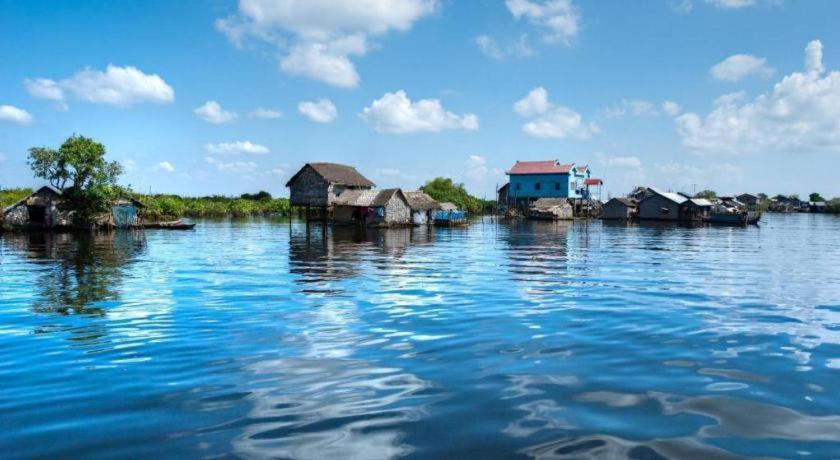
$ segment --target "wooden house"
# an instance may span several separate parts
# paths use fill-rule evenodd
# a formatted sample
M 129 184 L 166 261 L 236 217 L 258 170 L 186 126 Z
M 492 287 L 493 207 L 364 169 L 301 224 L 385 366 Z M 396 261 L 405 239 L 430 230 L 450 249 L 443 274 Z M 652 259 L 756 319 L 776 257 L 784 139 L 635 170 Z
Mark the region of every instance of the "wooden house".
M 405 195 L 408 201 L 411 212 L 411 217 L 413 225 L 425 225 L 433 222 L 433 211 L 441 209 L 441 205 L 430 196 L 422 191 L 414 191 L 412 192 L 405 192 Z
M 574 215 L 572 206 L 567 199 L 561 198 L 540 198 L 531 204 L 529 208 L 529 218 L 539 220 L 560 220 L 573 219 Z
M 517 161 L 506 173 L 510 179 L 506 192 L 506 198 L 509 206 L 515 206 L 524 208 L 540 198 L 564 198 L 577 202 L 590 199 L 590 187 L 600 187 L 602 183 L 601 179 L 592 178 L 589 165 L 562 164 L 555 160 L 545 161 Z
M 636 217 L 638 206 L 637 202 L 631 198 L 617 197 L 609 200 L 603 207 L 601 217 L 603 219 L 613 219 L 626 220 Z
M 411 209 L 407 198 L 401 189 L 393 189 L 373 190 L 349 189 L 344 191 L 332 201 L 333 215 L 333 222 L 341 224 L 351 224 L 367 226 L 399 226 L 411 224 Z
M 648 196 L 640 201 L 638 205 L 638 218 L 648 220 L 654 220 L 677 221 L 681 220 L 681 205 L 689 199 L 679 194 L 670 192 L 665 192 L 659 189 L 652 187 L 648 187 L 644 190 L 651 192 Z
M 65 209 L 63 196 L 61 190 L 50 186 L 44 186 L 33 193 L 3 210 L 4 223 L 9 226 L 42 229 L 49 229 L 59 227 L 69 227 L 72 223 L 72 210 Z
M 347 190 L 371 190 L 375 185 L 374 183 L 362 175 L 353 167 L 340 164 L 318 162 L 320 163 L 307 163 L 294 175 L 289 180 L 286 185 L 290 190 L 290 204 L 294 206 L 320 208 L 321 212 L 320 218 L 325 218 L 328 210 L 332 207 L 337 197 Z

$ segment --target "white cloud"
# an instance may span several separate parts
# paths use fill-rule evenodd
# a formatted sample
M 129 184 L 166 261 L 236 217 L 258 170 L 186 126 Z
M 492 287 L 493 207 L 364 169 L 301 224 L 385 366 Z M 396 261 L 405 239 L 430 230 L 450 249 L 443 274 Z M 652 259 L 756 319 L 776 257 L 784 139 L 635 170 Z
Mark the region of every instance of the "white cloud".
M 471 131 L 477 130 L 479 125 L 478 116 L 468 113 L 458 114 L 445 110 L 439 99 L 423 99 L 415 101 L 411 101 L 403 89 L 392 93 L 386 93 L 379 99 L 373 101 L 370 106 L 363 109 L 361 116 L 366 122 L 370 123 L 377 132 L 388 133 L 438 132 L 443 130 L 456 129 Z
M 738 188 L 742 186 L 745 174 L 743 167 L 730 163 L 712 162 L 698 166 L 685 164 L 675 161 L 654 164 L 653 171 L 657 179 L 655 182 L 661 187 L 673 190 L 691 193 L 705 189 L 717 190 L 722 193 L 736 192 Z
M 504 171 L 500 168 L 492 168 L 488 166 L 486 157 L 478 155 L 470 155 L 465 162 L 464 176 L 475 181 L 483 181 L 487 179 L 502 180 L 504 177 Z
M 255 162 L 247 161 L 221 162 L 212 157 L 205 157 L 205 161 L 209 164 L 213 165 L 218 171 L 225 172 L 237 173 L 241 174 L 246 173 L 253 173 L 257 172 L 258 166 Z
M 670 2 L 671 9 L 676 13 L 682 15 L 689 14 L 693 9 L 694 5 L 691 0 L 674 0 Z
M 158 103 L 171 103 L 174 99 L 174 91 L 158 74 L 146 74 L 135 67 L 131 66 L 120 67 L 109 64 L 104 72 L 87 68 L 66 79 L 59 81 L 44 78 L 30 79 L 24 80 L 24 85 L 31 96 L 38 98 L 61 102 L 65 100 L 68 93 L 80 100 L 92 103 L 126 107 L 145 102 Z
M 757 75 L 764 78 L 769 78 L 774 74 L 774 69 L 768 67 L 766 59 L 744 54 L 737 54 L 729 57 L 712 67 L 710 71 L 711 75 L 717 80 L 729 82 L 736 82 L 750 75 Z
M 640 99 L 624 99 L 619 105 L 607 108 L 602 111 L 604 117 L 609 118 L 622 118 L 628 114 L 639 117 L 646 116 L 657 116 L 659 114 L 654 104 L 648 101 Z
M 684 145 L 701 152 L 800 151 L 825 150 L 840 150 L 840 72 L 836 71 L 824 74 L 822 60 L 818 59 L 816 50 L 822 48 L 818 40 L 810 43 L 806 49 L 808 72 L 795 72 L 786 76 L 774 85 L 772 91 L 745 102 L 744 92 L 725 95 L 716 100 L 714 109 L 705 117 L 694 113 L 686 113 L 676 118 L 677 130 Z
M 214 144 L 209 143 L 205 145 L 205 149 L 208 153 L 217 154 L 239 154 L 262 155 L 270 153 L 270 151 L 268 147 L 248 141 L 238 141 L 234 142 L 226 142 Z
M 157 165 L 152 170 L 165 172 L 169 173 L 172 173 L 176 171 L 175 167 L 168 161 L 158 162 Z
M 641 168 L 642 164 L 641 160 L 635 156 L 608 156 L 602 153 L 597 153 L 596 156 L 600 164 L 607 167 L 615 167 L 637 169 Z
M 678 116 L 682 109 L 679 104 L 670 100 L 668 100 L 662 103 L 662 110 L 667 114 L 671 116 Z
M 9 105 L 0 105 L 0 121 L 6 121 L 25 125 L 31 123 L 34 119 L 30 113 L 23 109 Z
M 338 115 L 336 106 L 329 99 L 320 99 L 316 101 L 303 101 L 298 104 L 298 111 L 313 122 L 322 123 L 329 123 L 335 120 Z
M 206 122 L 214 124 L 222 124 L 234 122 L 238 119 L 238 114 L 234 112 L 224 110 L 216 101 L 207 101 L 206 103 L 193 110 L 195 114 Z
M 823 53 L 823 46 L 820 40 L 812 40 L 806 47 L 805 60 L 806 70 L 820 74 L 824 72 L 825 68 L 822 61 Z
M 569 46 L 571 39 L 577 35 L 580 29 L 580 15 L 577 7 L 569 0 L 506 0 L 506 7 L 516 19 L 524 18 L 543 31 L 543 39 L 549 43 L 562 43 Z
M 253 118 L 272 119 L 277 119 L 283 117 L 283 112 L 279 110 L 275 109 L 267 108 L 257 108 L 248 115 Z
M 517 57 L 525 57 L 532 56 L 534 52 L 529 43 L 527 34 L 522 34 L 518 40 L 510 43 L 503 47 L 494 38 L 487 35 L 481 35 L 476 37 L 475 41 L 481 52 L 492 59 L 501 60 L 508 56 Z
M 706 2 L 718 8 L 727 9 L 738 9 L 752 6 L 756 5 L 756 0 L 706 0 Z
M 252 37 L 280 49 L 282 56 L 280 60 L 280 69 L 288 74 L 302 76 L 335 86 L 348 88 L 357 86 L 360 78 L 350 57 L 363 56 L 372 48 L 368 43 L 371 37 L 380 36 L 392 31 L 408 31 L 417 20 L 434 12 L 438 5 L 438 0 L 240 0 L 238 14 L 217 21 L 216 28 L 226 34 L 235 45 L 241 47 L 247 38 Z
M 524 125 L 522 129 L 525 133 L 535 137 L 544 138 L 567 138 L 586 139 L 601 130 L 595 123 L 586 123 L 580 114 L 568 108 L 552 104 L 548 99 L 548 92 L 542 87 L 537 87 L 522 99 L 514 104 L 514 110 L 523 117 L 533 119 Z

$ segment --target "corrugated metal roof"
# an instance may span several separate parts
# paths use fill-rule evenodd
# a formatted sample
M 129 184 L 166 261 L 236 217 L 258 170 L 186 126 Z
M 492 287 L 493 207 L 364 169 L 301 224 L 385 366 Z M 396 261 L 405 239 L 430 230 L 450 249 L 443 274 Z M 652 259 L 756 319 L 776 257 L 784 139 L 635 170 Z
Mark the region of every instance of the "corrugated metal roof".
M 569 173 L 574 165 L 572 164 L 559 164 L 554 160 L 548 160 L 546 161 L 517 161 L 506 174 L 510 175 L 525 174 L 565 174 Z
M 706 199 L 700 198 L 694 198 L 690 199 L 691 202 L 698 206 L 704 207 L 708 207 L 713 206 L 712 202 Z
M 652 192 L 678 204 L 682 204 L 689 199 L 677 193 L 670 192 L 666 192 L 656 187 L 648 187 Z
M 602 185 L 603 183 L 602 179 L 596 178 L 590 178 L 584 180 L 584 185 Z

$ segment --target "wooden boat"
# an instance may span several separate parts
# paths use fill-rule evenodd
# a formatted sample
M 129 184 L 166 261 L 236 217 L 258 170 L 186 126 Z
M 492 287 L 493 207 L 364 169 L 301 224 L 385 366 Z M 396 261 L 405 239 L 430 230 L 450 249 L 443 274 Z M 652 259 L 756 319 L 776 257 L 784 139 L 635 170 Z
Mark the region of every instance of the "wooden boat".
M 153 229 L 183 230 L 190 230 L 194 228 L 196 224 L 192 223 L 187 223 L 177 220 L 178 221 L 160 222 L 144 224 L 144 228 Z

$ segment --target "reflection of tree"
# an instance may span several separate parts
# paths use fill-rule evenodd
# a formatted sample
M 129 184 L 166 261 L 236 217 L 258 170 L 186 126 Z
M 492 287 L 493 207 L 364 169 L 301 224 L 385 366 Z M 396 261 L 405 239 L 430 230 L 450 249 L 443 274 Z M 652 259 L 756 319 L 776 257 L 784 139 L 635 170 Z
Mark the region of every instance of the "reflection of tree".
M 118 286 L 123 276 L 124 268 L 145 250 L 145 240 L 142 233 L 128 232 L 113 232 L 104 234 L 78 233 L 33 233 L 25 235 L 12 235 L 2 238 L 4 246 L 22 253 L 39 266 L 38 290 L 33 308 L 37 312 L 66 314 L 70 313 L 96 315 L 105 315 L 105 310 L 95 304 L 99 302 L 119 299 Z

